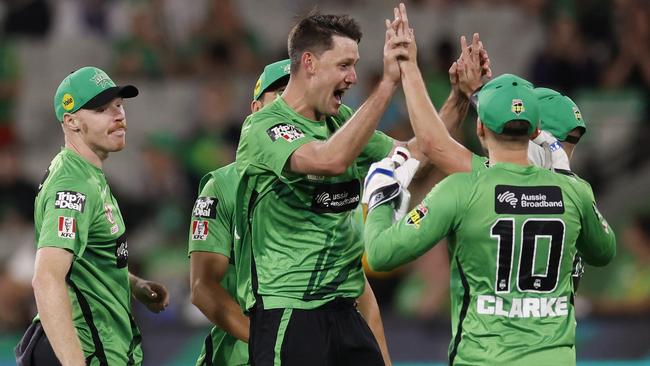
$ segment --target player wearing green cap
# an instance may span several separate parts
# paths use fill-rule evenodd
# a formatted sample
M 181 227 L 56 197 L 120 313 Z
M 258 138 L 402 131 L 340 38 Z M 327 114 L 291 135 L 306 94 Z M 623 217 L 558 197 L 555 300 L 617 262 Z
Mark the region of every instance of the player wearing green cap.
M 375 131 L 378 121 L 394 92 L 400 77 L 396 58 L 404 56 L 404 50 L 397 45 L 409 39 L 396 37 L 384 45 L 384 74 L 381 82 L 356 113 L 342 103 L 342 96 L 356 81 L 355 65 L 359 58 L 357 43 L 362 36 L 357 23 L 347 16 L 310 14 L 299 21 L 289 34 L 288 47 L 291 63 L 291 77 L 283 96 L 245 120 L 237 153 L 237 168 L 241 177 L 236 200 L 236 228 L 241 240 L 234 241 L 237 271 L 251 277 L 251 285 L 238 293 L 252 316 L 249 348 L 252 364 L 312 365 L 347 364 L 382 365 L 389 362 L 386 352 L 382 352 L 366 321 L 355 308 L 357 299 L 364 291 L 366 281 L 361 264 L 363 248 L 356 210 L 361 198 L 361 181 L 371 163 L 388 155 L 396 143 L 384 134 Z
M 470 172 L 453 174 L 443 180 L 402 220 L 392 223 L 394 204 L 378 196 L 389 188 L 398 186 L 390 162 L 383 161 L 370 168 L 367 181 L 369 201 L 381 203 L 369 206 L 365 232 L 365 239 L 368 263 L 375 270 L 388 270 L 412 260 L 423 254 L 443 238 L 447 236 L 451 267 L 452 339 L 449 348 L 449 363 L 455 365 L 538 365 L 547 364 L 568 365 L 575 364 L 575 316 L 572 301 L 573 286 L 571 279 L 573 259 L 579 249 L 586 261 L 594 265 L 606 265 L 615 255 L 615 236 L 604 218 L 598 213 L 589 184 L 570 175 L 557 174 L 549 170 L 530 165 L 527 154 L 529 139 L 538 124 L 540 112 L 538 98 L 531 88 L 510 78 L 496 78 L 484 86 L 478 95 L 478 111 L 477 134 L 488 150 L 491 169 L 475 169 Z
M 112 194 L 102 170 L 102 165 L 109 153 L 122 150 L 125 144 L 126 122 L 123 99 L 135 97 L 139 92 L 133 85 L 117 86 L 100 68 L 84 67 L 70 74 L 60 83 L 54 98 L 54 110 L 64 132 L 65 146 L 52 161 L 40 186 L 35 202 L 35 225 L 37 250 L 34 275 L 32 283 L 39 313 L 16 349 L 17 364 L 22 365 L 53 365 L 61 363 L 65 365 L 138 365 L 142 363 L 141 335 L 132 315 L 131 302 L 132 295 L 153 312 L 163 311 L 169 302 L 167 292 L 163 285 L 141 279 L 128 272 L 128 248 L 125 224 L 116 201 Z
M 244 315 L 238 302 L 236 293 L 238 281 L 248 283 L 249 277 L 237 278 L 234 267 L 235 259 L 233 254 L 234 214 L 236 189 L 238 180 L 236 169 L 236 162 L 211 172 L 204 176 L 199 185 L 199 195 L 193 208 L 189 239 L 191 300 L 214 325 L 204 342 L 203 347 L 196 363 L 197 366 L 220 365 L 248 365 L 249 318 Z M 282 93 L 289 79 L 290 60 L 286 59 L 267 65 L 255 85 L 251 107 L 252 114 L 270 103 Z

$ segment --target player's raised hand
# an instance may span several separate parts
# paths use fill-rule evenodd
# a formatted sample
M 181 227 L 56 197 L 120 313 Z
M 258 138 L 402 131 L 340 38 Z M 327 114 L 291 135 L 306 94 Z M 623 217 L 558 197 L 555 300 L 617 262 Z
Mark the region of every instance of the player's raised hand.
M 399 28 L 402 21 L 396 12 L 394 21 L 385 20 L 386 30 L 386 34 L 383 57 L 384 69 L 383 78 L 391 82 L 395 83 L 399 82 L 401 78 L 401 74 L 398 61 L 401 60 L 408 60 L 408 52 L 404 45 L 410 43 L 407 37 L 397 35 L 397 31 Z
M 482 70 L 480 52 L 480 39 L 478 33 L 474 33 L 471 46 L 468 46 L 465 36 L 461 36 L 460 42 L 461 44 L 461 55 L 457 63 L 458 64 L 457 71 L 459 84 L 459 88 L 464 95 L 469 98 L 475 91 L 483 85 L 482 78 Z
M 397 35 L 405 37 L 409 42 L 402 45 L 408 50 L 408 60 L 403 60 L 399 63 L 410 62 L 416 64 L 417 62 L 417 45 L 415 39 L 414 30 L 410 26 L 407 13 L 405 3 L 400 3 L 398 8 L 394 8 L 395 18 L 399 17 L 402 21 L 396 30 Z

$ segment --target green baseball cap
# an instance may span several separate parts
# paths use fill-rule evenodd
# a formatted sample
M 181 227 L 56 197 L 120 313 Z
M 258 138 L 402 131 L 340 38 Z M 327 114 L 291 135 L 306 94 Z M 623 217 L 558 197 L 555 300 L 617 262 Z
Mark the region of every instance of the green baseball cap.
M 535 88 L 534 91 L 538 97 L 540 108 L 540 127 L 550 133 L 556 138 L 561 141 L 567 140 L 568 134 L 574 129 L 579 127 L 582 131 L 582 136 L 586 131 L 586 125 L 578 106 L 568 97 L 552 89 L 546 88 Z
M 534 132 L 538 125 L 539 121 L 539 108 L 537 95 L 534 92 L 532 83 L 515 75 L 509 74 L 504 74 L 492 79 L 489 83 L 485 84 L 478 94 L 478 115 L 482 123 L 494 132 L 499 134 L 503 132 L 503 128 L 506 123 L 515 120 L 519 120 L 528 121 L 530 125 L 528 132 L 529 136 Z
M 57 119 L 62 122 L 65 113 L 73 113 L 80 109 L 94 109 L 106 104 L 116 97 L 129 98 L 137 96 L 139 92 L 134 85 L 117 86 L 104 71 L 98 68 L 89 66 L 78 69 L 67 76 L 60 84 L 54 96 L 54 108 Z
M 290 72 L 290 59 L 286 59 L 281 61 L 280 61 L 267 65 L 262 73 L 256 82 L 253 94 L 253 99 L 258 100 L 261 95 L 273 84 L 279 80 L 285 77 L 288 79 Z

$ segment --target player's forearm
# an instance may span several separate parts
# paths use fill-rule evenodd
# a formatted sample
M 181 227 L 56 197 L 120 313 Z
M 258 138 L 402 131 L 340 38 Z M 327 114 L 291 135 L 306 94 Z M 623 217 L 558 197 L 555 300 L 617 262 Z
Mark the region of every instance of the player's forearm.
M 470 103 L 469 99 L 455 90 L 452 90 L 446 101 L 440 109 L 439 115 L 448 132 L 452 133 L 457 130 L 467 115 Z
M 421 74 L 416 64 L 404 63 L 402 83 L 406 99 L 408 113 L 417 141 L 417 145 L 421 152 L 437 167 L 447 174 L 471 170 L 471 152 L 454 140 L 450 134 L 445 124 L 438 114 L 430 100 Z
M 379 307 L 376 300 L 374 293 L 367 280 L 366 279 L 365 289 L 362 295 L 358 299 L 358 309 L 370 328 L 378 343 L 385 363 L 387 365 L 392 365 L 388 349 Z
M 393 83 L 382 80 L 368 98 L 347 122 L 331 137 L 327 141 L 321 148 L 324 157 L 337 161 L 341 167 L 347 168 L 361 153 L 376 129 L 378 122 L 386 109 L 394 93 L 396 87 Z
M 70 302 L 66 283 L 64 278 L 55 278 L 47 274 L 41 274 L 37 272 L 35 275 L 32 283 L 40 320 L 50 343 L 57 357 L 63 365 L 85 365 L 85 360 L 81 345 L 72 321 L 72 310 Z
M 240 307 L 237 303 L 220 284 L 215 282 L 210 284 L 206 283 L 195 284 L 192 286 L 191 301 L 211 322 L 238 339 L 248 343 L 249 333 L 249 327 L 250 323 L 249 318 L 244 315 Z
M 372 270 L 379 271 L 389 271 L 407 262 L 416 256 L 409 254 L 410 248 L 400 248 L 397 244 L 401 242 L 410 242 L 404 239 L 400 241 L 394 230 L 390 230 L 392 226 L 392 221 L 393 209 L 390 204 L 384 204 L 370 211 L 366 219 L 364 234 L 366 257 L 368 264 Z

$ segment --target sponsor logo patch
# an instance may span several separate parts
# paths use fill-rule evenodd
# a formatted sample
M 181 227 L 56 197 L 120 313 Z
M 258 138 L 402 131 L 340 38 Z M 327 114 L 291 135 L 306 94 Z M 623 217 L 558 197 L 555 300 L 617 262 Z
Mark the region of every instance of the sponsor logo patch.
M 112 234 L 116 234 L 119 230 L 119 226 L 116 224 L 114 225 L 110 228 L 110 233 Z
M 352 210 L 356 208 L 360 200 L 360 182 L 356 179 L 351 181 L 331 184 L 321 184 L 316 187 L 313 194 L 311 209 L 317 213 L 340 213 Z
M 428 208 L 422 204 L 420 204 L 417 206 L 407 214 L 406 224 L 411 225 L 418 229 L 420 228 L 421 222 L 426 216 L 428 213 Z
M 267 130 L 267 133 L 273 142 L 277 141 L 279 139 L 283 139 L 288 142 L 292 142 L 296 140 L 305 136 L 303 132 L 297 127 L 290 124 L 282 123 L 273 126 Z
M 194 220 L 192 223 L 192 240 L 200 240 L 204 241 L 207 239 L 208 233 L 208 222 L 204 220 Z
M 199 197 L 195 202 L 193 210 L 193 216 L 205 218 L 209 218 L 214 219 L 216 218 L 216 208 L 218 203 L 218 199 L 214 197 Z
M 74 218 L 62 216 L 59 216 L 58 221 L 58 236 L 62 238 L 71 239 L 75 239 L 76 235 L 76 221 Z
M 126 236 L 126 232 L 116 239 L 115 246 L 116 264 L 117 268 L 123 268 L 127 266 L 128 262 L 128 244 Z
M 495 188 L 495 212 L 498 214 L 559 214 L 564 213 L 564 205 L 562 193 L 560 188 L 556 186 L 537 186 L 529 187 L 519 186 L 497 185 Z
M 77 211 L 83 213 L 85 205 L 86 199 L 86 195 L 78 192 L 72 191 L 56 191 L 55 208 L 60 209 L 69 209 Z
M 525 108 L 522 100 L 520 99 L 513 99 L 512 102 L 511 111 L 517 115 L 518 117 L 521 113 L 525 112 Z
M 75 103 L 74 99 L 71 94 L 67 93 L 63 95 L 62 101 L 62 105 L 64 110 L 69 111 L 73 109 L 75 104 Z

